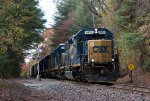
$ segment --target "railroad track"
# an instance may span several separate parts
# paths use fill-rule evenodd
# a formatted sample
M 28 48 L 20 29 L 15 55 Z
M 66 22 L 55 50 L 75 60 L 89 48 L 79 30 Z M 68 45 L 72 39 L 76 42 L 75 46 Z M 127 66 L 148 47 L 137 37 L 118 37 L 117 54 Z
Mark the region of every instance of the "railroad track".
M 109 88 L 122 90 L 135 92 L 142 93 L 150 94 L 150 87 L 142 86 L 135 85 L 131 84 L 122 84 L 108 83 L 91 83 L 77 82 L 75 81 L 74 83 L 81 85 L 85 85 L 86 86 L 91 85 L 95 85 Z
M 132 85 L 124 84 L 116 84 L 108 87 L 113 88 L 123 90 L 131 91 L 143 93 L 150 94 L 150 88 L 145 86 Z

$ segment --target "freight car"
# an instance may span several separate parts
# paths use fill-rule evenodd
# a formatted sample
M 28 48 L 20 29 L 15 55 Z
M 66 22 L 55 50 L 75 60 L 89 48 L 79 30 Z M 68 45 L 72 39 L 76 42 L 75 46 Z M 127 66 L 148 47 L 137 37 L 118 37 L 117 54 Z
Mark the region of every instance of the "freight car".
M 72 36 L 64 43 L 59 45 L 52 54 L 49 55 L 50 59 L 45 58 L 39 62 L 43 63 L 42 64 L 46 62 L 41 62 L 44 61 L 48 61 L 45 63 L 50 64 L 48 65 L 41 65 L 44 66 L 39 68 L 44 68 L 45 69 L 40 69 L 42 75 L 43 74 L 45 75 L 42 77 L 55 77 L 64 78 L 81 81 L 94 82 L 113 81 L 117 80 L 119 76 L 119 60 L 117 54 L 115 54 L 113 33 L 111 33 L 108 29 L 102 28 L 87 28 L 89 29 L 84 29 L 80 30 L 77 34 Z

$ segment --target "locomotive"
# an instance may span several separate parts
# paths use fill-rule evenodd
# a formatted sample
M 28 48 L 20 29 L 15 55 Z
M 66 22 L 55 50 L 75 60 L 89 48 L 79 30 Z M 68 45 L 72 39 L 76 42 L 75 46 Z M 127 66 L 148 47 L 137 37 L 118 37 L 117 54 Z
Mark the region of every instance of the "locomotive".
M 103 82 L 116 81 L 119 76 L 119 59 L 117 54 L 115 54 L 113 33 L 111 33 L 108 29 L 104 28 L 88 28 L 80 30 L 77 34 L 76 34 L 72 36 L 65 42 L 59 45 L 54 51 L 54 52 L 48 55 L 39 62 L 40 72 L 41 77 L 51 77 L 67 79 L 90 82 Z M 32 71 L 37 70 L 35 65 L 37 65 L 36 63 L 33 67 Z M 32 72 L 36 75 L 38 73 L 36 72 Z

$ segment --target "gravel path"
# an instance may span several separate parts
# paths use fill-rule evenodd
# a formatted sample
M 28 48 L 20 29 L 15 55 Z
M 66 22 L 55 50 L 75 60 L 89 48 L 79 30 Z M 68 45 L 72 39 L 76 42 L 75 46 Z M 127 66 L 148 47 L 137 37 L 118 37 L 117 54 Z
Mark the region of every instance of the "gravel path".
M 33 93 L 31 94 L 33 98 L 37 100 L 35 101 L 150 101 L 150 95 L 136 92 L 128 91 L 124 91 L 107 87 L 97 84 L 88 84 L 76 82 L 63 80 L 45 79 L 43 79 L 40 81 L 33 79 L 28 79 L 24 80 L 17 80 L 18 83 L 22 84 L 31 89 Z M 31 98 L 30 100 L 32 100 Z

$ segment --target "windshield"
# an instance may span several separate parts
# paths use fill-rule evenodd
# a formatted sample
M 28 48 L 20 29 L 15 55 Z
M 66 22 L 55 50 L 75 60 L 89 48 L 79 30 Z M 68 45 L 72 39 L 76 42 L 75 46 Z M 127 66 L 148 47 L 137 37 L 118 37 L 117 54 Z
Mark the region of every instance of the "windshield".
M 107 51 L 107 46 L 94 46 L 93 48 L 93 52 L 98 53 L 106 53 Z
M 101 40 L 110 40 L 111 39 L 110 35 L 109 38 L 107 35 L 107 37 L 104 35 L 88 35 L 86 36 L 88 40 L 98 40 L 96 39 Z

